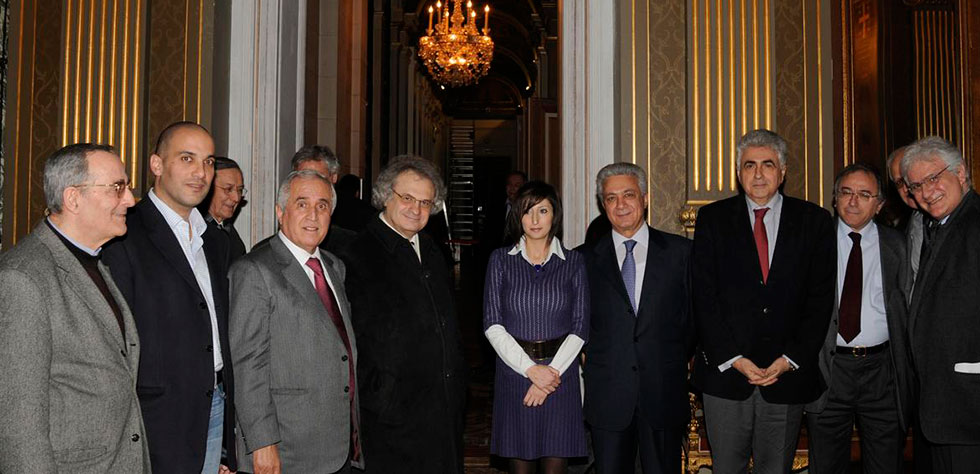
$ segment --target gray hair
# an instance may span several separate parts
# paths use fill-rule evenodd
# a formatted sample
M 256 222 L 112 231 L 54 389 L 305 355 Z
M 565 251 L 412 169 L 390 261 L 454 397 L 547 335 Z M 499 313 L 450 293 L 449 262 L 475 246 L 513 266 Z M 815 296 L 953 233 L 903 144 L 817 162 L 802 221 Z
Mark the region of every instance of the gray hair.
M 885 166 L 890 181 L 890 172 L 895 160 L 905 152 L 910 147 L 907 145 L 897 148 L 890 153 L 886 160 Z
M 435 189 L 433 213 L 439 212 L 443 205 L 446 194 L 446 189 L 438 169 L 431 161 L 412 155 L 401 155 L 392 159 L 380 172 L 372 190 L 372 203 L 376 208 L 383 209 L 393 194 L 394 181 L 404 172 L 413 172 L 430 181 Z
M 907 176 L 909 170 L 912 164 L 921 161 L 927 161 L 938 158 L 944 162 L 951 168 L 950 171 L 954 171 L 955 168 L 962 166 L 964 170 L 966 178 L 966 184 L 971 186 L 971 176 L 969 167 L 966 166 L 961 153 L 954 145 L 942 138 L 937 136 L 930 136 L 921 139 L 908 146 L 901 163 L 901 170 L 903 177 Z
M 781 136 L 767 129 L 757 129 L 748 132 L 738 139 L 736 146 L 736 165 L 741 168 L 741 159 L 745 149 L 751 147 L 763 147 L 768 148 L 776 153 L 781 167 L 786 168 L 787 152 L 787 143 Z
M 64 190 L 69 187 L 85 183 L 89 179 L 88 164 L 87 158 L 90 153 L 101 151 L 117 155 L 114 149 L 107 145 L 87 143 L 79 143 L 66 146 L 54 152 L 46 161 L 43 172 L 43 186 L 47 209 L 54 214 L 62 212 Z
M 340 168 L 340 164 L 339 160 L 334 153 L 329 147 L 322 145 L 310 145 L 299 149 L 293 156 L 291 160 L 291 166 L 294 171 L 303 163 L 310 161 L 319 161 L 325 163 L 330 174 L 337 174 Z
M 276 203 L 281 209 L 285 210 L 287 206 L 290 196 L 290 191 L 293 181 L 300 179 L 317 179 L 322 181 L 327 184 L 331 192 L 330 206 L 331 215 L 336 208 L 337 202 L 336 192 L 332 183 L 327 178 L 312 170 L 303 170 L 301 171 L 293 171 L 289 173 L 279 186 Z
M 624 162 L 614 163 L 604 166 L 598 173 L 596 179 L 596 195 L 601 203 L 602 202 L 604 190 L 604 183 L 606 179 L 615 176 L 632 176 L 636 178 L 642 194 L 647 194 L 647 180 L 645 171 L 640 167 L 632 163 Z
M 880 203 L 885 200 L 883 177 L 879 174 L 875 168 L 863 163 L 854 163 L 844 168 L 837 176 L 834 183 L 834 193 L 835 197 L 839 195 L 842 180 L 847 176 L 855 173 L 862 172 L 866 173 L 873 178 L 877 186 L 877 199 Z

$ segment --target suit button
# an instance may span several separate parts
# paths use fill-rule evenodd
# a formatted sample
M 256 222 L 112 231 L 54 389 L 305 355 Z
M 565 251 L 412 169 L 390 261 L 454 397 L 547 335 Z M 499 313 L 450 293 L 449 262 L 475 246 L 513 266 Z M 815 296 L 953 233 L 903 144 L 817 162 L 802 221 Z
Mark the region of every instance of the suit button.
M 126 357 L 126 355 L 125 350 L 120 350 L 121 355 L 124 357 Z
M 347 393 L 351 390 L 350 389 L 349 386 L 345 386 L 344 388 L 344 392 Z
M 212 390 L 208 390 L 206 393 L 207 398 L 212 398 L 213 396 L 214 391 Z
M 210 344 L 206 346 L 206 352 L 212 353 L 213 351 L 213 346 L 214 345 Z
M 138 442 L 140 438 L 139 434 L 134 434 L 131 436 L 131 440 L 134 442 Z
M 639 339 L 638 336 L 634 336 L 633 339 L 634 342 L 638 342 Z
M 829 352 L 830 355 L 835 355 L 835 350 L 833 349 L 832 348 Z
M 632 366 L 631 368 L 634 372 L 638 370 L 637 367 L 638 366 Z
M 342 355 L 341 360 L 346 362 L 348 360 L 348 356 L 346 355 Z
M 207 307 L 206 303 L 202 301 L 202 302 L 199 303 L 199 308 L 203 310 L 203 309 L 207 309 Z
M 767 314 L 769 313 L 769 309 L 766 307 L 767 308 L 763 308 L 762 311 L 763 314 Z

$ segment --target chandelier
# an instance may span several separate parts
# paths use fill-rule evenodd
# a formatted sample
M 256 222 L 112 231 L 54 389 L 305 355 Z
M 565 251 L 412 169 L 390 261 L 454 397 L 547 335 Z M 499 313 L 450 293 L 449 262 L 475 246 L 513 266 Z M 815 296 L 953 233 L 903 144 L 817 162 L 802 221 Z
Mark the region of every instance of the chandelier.
M 419 39 L 419 54 L 431 75 L 438 83 L 452 87 L 473 84 L 488 73 L 493 56 L 494 41 L 490 38 L 488 29 L 489 6 L 484 6 L 484 23 L 481 34 L 477 27 L 477 14 L 473 9 L 472 1 L 467 1 L 464 15 L 462 0 L 453 0 L 454 6 L 451 13 L 448 1 L 444 8 L 441 0 L 428 8 L 429 24 L 426 35 Z M 434 13 L 436 21 L 433 26 Z

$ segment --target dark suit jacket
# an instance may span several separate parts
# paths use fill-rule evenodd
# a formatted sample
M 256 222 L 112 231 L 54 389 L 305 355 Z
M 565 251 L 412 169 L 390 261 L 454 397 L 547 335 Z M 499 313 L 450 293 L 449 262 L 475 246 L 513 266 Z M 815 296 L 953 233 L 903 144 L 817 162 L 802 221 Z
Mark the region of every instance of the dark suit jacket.
M 246 246 L 234 226 L 231 220 L 224 221 L 224 231 L 219 227 L 217 221 L 209 214 L 204 214 L 205 220 L 210 227 L 214 227 L 225 232 L 229 240 L 229 262 L 233 261 L 246 254 L 247 252 Z
M 930 442 L 941 444 L 980 444 L 980 374 L 955 372 L 955 363 L 980 363 L 980 198 L 971 189 L 934 239 L 932 257 L 919 269 L 910 306 L 910 340 L 912 357 L 919 384 L 919 420 L 922 431 Z
M 361 422 L 367 473 L 461 473 L 463 456 L 462 436 L 465 390 L 465 366 L 455 309 L 452 279 L 443 257 L 435 243 L 424 233 L 419 234 L 421 263 L 408 241 L 375 217 L 342 256 L 347 268 L 346 287 L 352 310 L 352 321 L 359 351 L 357 374 L 362 417 Z
M 648 252 L 637 315 L 633 312 L 623 280 L 610 232 L 598 240 L 593 248 L 579 248 L 585 257 L 591 297 L 590 339 L 585 349 L 584 381 L 585 385 L 585 418 L 591 426 L 613 431 L 626 429 L 635 412 L 654 429 L 675 428 L 685 425 L 689 419 L 687 375 L 687 363 L 690 357 L 693 329 L 690 313 L 690 297 L 689 260 L 691 241 L 649 228 Z
M 809 202 L 784 196 L 778 232 L 767 282 L 763 283 L 745 197 L 741 194 L 705 206 L 699 210 L 693 250 L 693 284 L 698 294 L 694 297 L 695 318 L 700 338 L 699 350 L 695 357 L 692 382 L 706 394 L 733 400 L 746 400 L 755 389 L 740 372 L 733 368 L 720 372 L 718 367 L 738 355 L 748 358 L 762 369 L 785 353 L 800 369 L 783 374 L 775 384 L 760 388 L 763 398 L 770 403 L 802 404 L 814 401 L 826 386 L 818 368 L 818 358 L 833 311 L 836 268 L 833 221 L 827 211 Z
M 125 339 L 106 299 L 78 260 L 43 220 L 33 232 L 0 257 L 0 404 L 0 473 L 45 474 L 59 472 L 86 474 L 150 472 L 150 461 L 136 391 L 136 375 L 140 352 L 140 341 L 130 312 L 105 268 L 100 265 L 99 270 L 122 315 Z
M 880 255 L 880 266 L 889 338 L 889 347 L 890 357 L 895 369 L 895 392 L 900 421 L 904 430 L 911 425 L 911 403 L 910 362 L 908 356 L 908 316 L 905 293 L 908 263 L 904 235 L 893 228 L 877 225 Z M 837 343 L 839 299 L 835 286 L 835 304 L 833 314 L 819 358 L 821 373 L 828 385 L 832 385 L 833 361 Z M 827 402 L 829 388 L 814 402 L 806 405 L 806 411 L 814 413 L 822 412 Z
M 212 392 L 214 384 L 213 352 L 210 317 L 204 297 L 176 238 L 162 215 L 148 197 L 129 210 L 127 217 L 128 234 L 106 246 L 102 257 L 133 313 L 142 344 L 137 388 L 147 432 L 153 471 L 168 473 L 199 473 L 204 461 Z M 209 226 L 203 236 L 218 324 L 224 366 L 222 372 L 226 394 L 224 439 L 230 469 L 237 469 L 234 445 L 234 382 L 227 330 L 228 292 L 227 282 L 229 246 L 226 234 Z
M 340 469 L 348 459 L 352 427 L 358 421 L 351 419 L 350 363 L 345 346 L 336 327 L 301 265 L 277 235 L 269 243 L 235 262 L 230 272 L 231 299 L 230 336 L 236 374 L 236 399 L 239 428 L 240 468 L 252 473 L 252 451 L 277 443 L 284 472 L 331 473 Z M 343 263 L 328 252 L 320 252 L 325 272 L 334 291 L 355 360 L 357 361 L 356 344 L 350 322 L 350 309 L 343 286 L 345 271 Z

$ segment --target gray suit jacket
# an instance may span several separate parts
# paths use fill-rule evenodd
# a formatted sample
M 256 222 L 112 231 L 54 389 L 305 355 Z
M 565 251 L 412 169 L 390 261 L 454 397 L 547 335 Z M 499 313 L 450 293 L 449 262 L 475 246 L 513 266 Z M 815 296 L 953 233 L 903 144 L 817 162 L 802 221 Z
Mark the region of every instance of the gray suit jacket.
M 889 352 L 895 371 L 896 398 L 902 427 L 909 427 L 912 403 L 911 399 L 910 362 L 908 358 L 908 316 L 905 291 L 907 284 L 905 280 L 908 276 L 907 253 L 903 234 L 891 228 L 878 225 L 880 265 L 889 338 Z M 818 399 L 805 407 L 808 412 L 818 413 L 823 411 L 833 382 L 832 374 L 834 353 L 837 344 L 839 295 L 835 290 L 835 302 L 833 315 L 822 350 L 819 354 L 819 367 L 828 387 Z
M 126 344 L 110 306 L 77 259 L 46 223 L 41 222 L 29 236 L 0 258 L 0 365 L 2 372 L 0 397 L 0 472 L 21 474 L 62 472 L 81 473 L 148 473 L 150 466 L 144 428 L 135 388 L 139 354 L 139 341 L 133 319 L 125 300 L 116 287 L 107 269 L 100 264 L 100 270 L 124 318 Z
M 349 370 L 346 348 L 307 274 L 278 236 L 272 236 L 266 245 L 258 246 L 250 253 L 236 261 L 231 268 L 229 336 L 236 381 L 235 389 L 238 424 L 240 469 L 252 472 L 251 452 L 262 447 L 277 443 L 284 472 L 330 473 L 342 468 L 348 457 L 351 428 L 349 381 Z M 350 322 L 350 308 L 344 289 L 345 268 L 341 260 L 321 249 L 325 270 L 334 289 L 356 361 L 356 346 Z

